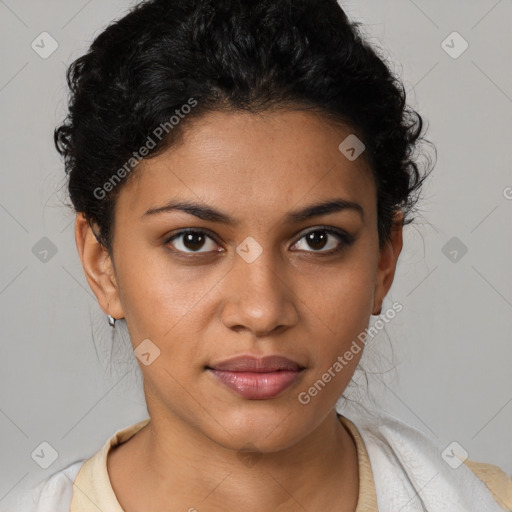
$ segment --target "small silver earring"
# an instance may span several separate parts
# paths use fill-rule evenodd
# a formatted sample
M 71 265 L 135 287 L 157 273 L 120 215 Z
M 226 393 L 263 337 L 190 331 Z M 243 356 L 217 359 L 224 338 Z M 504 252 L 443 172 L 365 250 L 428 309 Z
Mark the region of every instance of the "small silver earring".
M 111 316 L 112 315 L 107 315 L 109 325 L 113 328 L 115 328 L 115 325 L 116 319 Z

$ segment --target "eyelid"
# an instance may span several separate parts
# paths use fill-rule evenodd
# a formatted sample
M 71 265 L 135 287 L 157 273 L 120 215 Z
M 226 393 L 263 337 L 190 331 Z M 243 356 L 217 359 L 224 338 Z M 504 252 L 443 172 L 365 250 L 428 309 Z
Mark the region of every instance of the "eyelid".
M 355 240 L 355 236 L 350 234 L 344 230 L 333 226 L 322 225 L 318 225 L 307 228 L 301 232 L 291 246 L 295 245 L 307 235 L 316 231 L 324 231 L 338 238 L 340 246 L 335 249 L 333 249 L 326 251 L 318 250 L 320 251 L 303 251 L 308 253 L 327 254 L 333 254 L 352 244 Z M 203 234 L 207 236 L 217 244 L 220 245 L 217 239 L 217 235 L 206 228 L 184 228 L 165 238 L 164 245 L 168 245 L 174 240 L 179 237 L 190 233 Z M 185 252 L 174 248 L 173 251 L 180 254 L 184 254 L 188 256 L 202 254 L 207 254 L 215 252 L 222 252 L 222 250 L 217 251 L 193 252 Z
M 191 228 L 183 228 L 178 230 L 170 235 L 166 236 L 165 243 L 185 234 L 192 233 L 205 234 L 215 240 L 218 238 L 216 234 L 206 228 L 195 228 L 189 227 Z
M 194 234 L 202 234 L 208 236 L 212 240 L 218 245 L 220 245 L 218 239 L 217 235 L 212 232 L 206 228 L 184 228 L 179 230 L 171 235 L 167 236 L 164 240 L 164 245 L 168 245 L 177 238 L 191 233 Z M 205 254 L 213 252 L 213 251 L 199 252 L 193 252 L 187 253 L 183 251 L 177 249 L 173 249 L 176 253 L 189 255 L 198 254 Z M 216 252 L 222 252 L 220 251 L 215 251 Z
M 327 251 L 304 251 L 307 252 L 322 254 L 332 254 L 337 251 L 342 249 L 347 246 L 352 244 L 355 240 L 355 236 L 350 234 L 343 229 L 332 226 L 323 225 L 319 225 L 308 228 L 299 235 L 295 242 L 293 242 L 292 246 L 296 244 L 301 240 L 307 235 L 314 232 L 319 231 L 324 231 L 332 235 L 336 236 L 340 240 L 341 248 L 334 249 Z

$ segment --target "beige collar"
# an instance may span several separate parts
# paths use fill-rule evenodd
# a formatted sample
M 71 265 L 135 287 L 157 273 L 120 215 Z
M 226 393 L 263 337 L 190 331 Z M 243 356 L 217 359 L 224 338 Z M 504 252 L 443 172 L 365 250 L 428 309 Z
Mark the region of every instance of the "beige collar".
M 137 423 L 117 431 L 104 445 L 99 452 L 84 462 L 73 484 L 73 496 L 69 512 L 85 512 L 91 510 L 91 505 L 95 506 L 97 510 L 107 510 L 111 512 L 124 512 L 119 503 L 111 485 L 107 469 L 107 457 L 112 447 L 126 441 L 145 426 L 151 420 L 148 418 Z M 372 470 L 364 443 L 355 425 L 348 419 L 340 415 L 340 420 L 348 428 L 356 443 L 359 467 L 359 491 L 357 508 L 355 512 L 377 512 L 377 501 Z

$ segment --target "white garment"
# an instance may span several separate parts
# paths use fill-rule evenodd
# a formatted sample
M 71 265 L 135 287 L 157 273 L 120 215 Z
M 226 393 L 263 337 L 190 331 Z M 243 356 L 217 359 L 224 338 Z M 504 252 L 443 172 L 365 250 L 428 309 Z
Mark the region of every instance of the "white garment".
M 69 512 L 73 491 L 73 484 L 80 469 L 86 459 L 73 463 L 44 480 L 37 485 L 17 496 L 14 504 L 6 504 L 9 508 L 0 507 L 0 511 L 5 512 Z
M 343 406 L 342 414 L 354 423 L 366 446 L 374 477 L 379 512 L 504 512 L 484 483 L 464 464 L 454 469 L 440 456 L 448 443 L 444 445 L 397 418 L 381 410 L 372 409 L 370 414 L 364 407 L 346 400 Z M 56 473 L 22 496 L 16 506 L 16 512 L 69 512 L 73 489 L 72 485 L 80 468 L 85 461 L 81 460 Z
M 454 470 L 440 455 L 449 443 L 443 444 L 385 411 L 372 409 L 370 415 L 359 404 L 345 401 L 342 414 L 355 424 L 366 446 L 374 477 L 379 512 L 503 512 L 503 508 L 498 504 L 485 484 L 463 463 Z

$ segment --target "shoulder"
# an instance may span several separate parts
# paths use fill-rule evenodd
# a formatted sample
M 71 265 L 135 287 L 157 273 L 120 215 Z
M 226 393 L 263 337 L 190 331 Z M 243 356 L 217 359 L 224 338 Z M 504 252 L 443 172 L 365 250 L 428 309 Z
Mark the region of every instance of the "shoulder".
M 77 475 L 85 460 L 81 460 L 71 464 L 32 487 L 18 495 L 15 499 L 15 503 L 16 509 L 24 512 L 69 512 L 69 507 L 71 502 L 73 491 L 73 483 Z
M 112 447 L 127 440 L 135 433 L 149 423 L 150 419 L 148 418 L 135 424 L 123 428 L 115 432 L 105 443 L 101 449 L 91 457 L 77 461 L 58 471 L 45 479 L 38 484 L 22 492 L 10 499 L 10 503 L 6 504 L 7 498 L 0 503 L 0 512 L 10 512 L 14 510 L 22 512 L 69 512 L 71 503 L 73 499 L 73 485 L 79 476 L 80 470 L 90 468 L 91 464 L 87 465 L 86 462 L 93 462 L 104 470 L 106 476 L 106 455 Z M 90 479 L 95 480 L 99 477 L 95 473 Z M 108 483 L 108 475 L 102 480 Z
M 434 510 L 455 510 L 465 506 L 464 510 L 483 512 L 512 510 L 512 480 L 501 468 L 490 464 L 463 459 L 458 454 L 454 454 L 461 462 L 455 466 L 448 463 L 444 455 L 450 445 L 442 439 L 435 438 L 402 420 L 380 409 L 371 410 L 353 405 L 348 408 L 350 416 L 359 430 L 365 444 L 373 470 L 377 492 L 383 503 L 393 503 L 421 492 L 423 502 L 432 506 Z M 439 508 L 439 496 L 443 496 L 443 508 Z
M 474 461 L 467 458 L 464 462 L 469 468 L 487 487 L 491 492 L 498 503 L 506 510 L 512 510 L 512 477 L 510 476 L 498 466 L 492 464 Z

